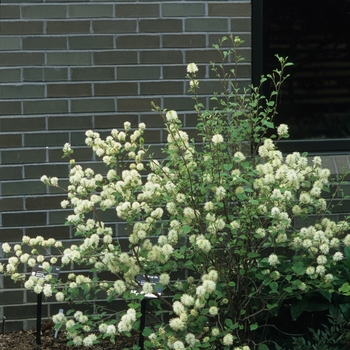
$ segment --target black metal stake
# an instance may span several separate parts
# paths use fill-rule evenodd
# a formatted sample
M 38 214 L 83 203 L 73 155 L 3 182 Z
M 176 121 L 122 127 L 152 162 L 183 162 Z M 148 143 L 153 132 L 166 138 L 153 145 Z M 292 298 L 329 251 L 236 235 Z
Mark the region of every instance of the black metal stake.
M 2 333 L 4 336 L 5 332 L 5 324 L 6 318 L 7 317 L 3 316 L 2 329 Z
M 141 302 L 141 312 L 140 327 L 139 346 L 141 350 L 144 350 L 144 340 L 143 331 L 145 327 L 146 315 L 146 308 L 147 298 L 144 298 Z
M 36 329 L 37 327 L 36 338 L 36 343 L 37 345 L 41 345 L 41 324 L 42 306 L 42 293 L 38 293 L 37 296 L 37 324 Z

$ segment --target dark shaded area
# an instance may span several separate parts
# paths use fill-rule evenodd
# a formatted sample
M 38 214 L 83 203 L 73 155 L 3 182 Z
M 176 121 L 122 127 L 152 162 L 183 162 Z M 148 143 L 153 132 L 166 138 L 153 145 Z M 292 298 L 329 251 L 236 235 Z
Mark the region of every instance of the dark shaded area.
M 279 111 L 279 115 L 275 121 L 276 125 L 283 123 L 289 124 L 291 139 L 336 138 L 350 138 L 350 0 L 281 0 L 277 2 L 273 0 L 264 0 L 263 24 L 264 50 L 264 74 L 277 67 L 277 61 L 274 55 L 287 56 L 294 66 L 287 69 L 291 76 L 286 82 L 282 90 Z

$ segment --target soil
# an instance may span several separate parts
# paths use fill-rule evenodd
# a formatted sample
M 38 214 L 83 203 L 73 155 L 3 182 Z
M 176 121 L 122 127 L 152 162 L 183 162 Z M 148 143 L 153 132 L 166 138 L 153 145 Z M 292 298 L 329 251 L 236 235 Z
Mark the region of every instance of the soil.
M 113 350 L 132 349 L 134 344 L 135 345 L 139 344 L 139 338 L 138 334 L 135 334 L 131 337 L 121 336 L 115 339 L 115 343 L 113 344 L 108 341 L 110 340 L 103 340 L 101 343 L 88 348 L 80 346 L 78 347 L 69 347 L 66 345 L 67 341 L 63 332 L 58 333 L 57 338 L 54 337 L 55 333 L 54 329 L 47 329 L 40 335 L 40 345 L 37 345 L 36 330 L 23 331 L 17 331 L 9 333 L 0 334 L 0 350 L 65 350 L 69 349 L 74 350 L 90 349 L 95 350 Z

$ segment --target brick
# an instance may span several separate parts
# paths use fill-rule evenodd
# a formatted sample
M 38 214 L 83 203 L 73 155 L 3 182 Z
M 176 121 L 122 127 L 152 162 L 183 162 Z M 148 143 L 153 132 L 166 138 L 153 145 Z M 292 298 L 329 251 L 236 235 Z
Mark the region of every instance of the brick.
M 74 67 L 70 69 L 71 75 L 71 80 L 74 81 L 78 81 L 85 80 L 83 81 L 106 80 L 115 80 L 115 69 L 112 67 L 98 67 L 78 68 Z
M 250 3 L 230 3 L 210 2 L 208 5 L 208 16 L 212 16 L 235 17 L 239 17 L 244 16 L 250 17 L 251 15 L 251 7 Z
M 31 197 L 27 197 L 25 200 L 25 209 L 30 210 L 40 210 L 61 209 L 60 202 L 68 197 L 66 196 L 49 196 Z M 0 204 L 1 206 L 1 201 Z
M 38 180 L 44 174 L 50 177 L 55 176 L 60 178 L 69 176 L 68 175 L 68 163 L 66 160 L 64 164 L 45 164 L 25 165 L 24 168 L 24 174 L 26 179 L 34 179 Z M 63 153 L 61 150 L 61 156 L 61 158 Z M 62 158 L 61 161 L 63 161 Z
M 88 83 L 80 83 L 82 84 L 76 83 L 78 84 L 48 84 L 47 87 L 47 96 L 50 97 L 64 97 L 85 96 L 92 96 L 92 85 Z
M 27 147 L 38 147 L 59 146 L 63 146 L 69 139 L 69 134 L 65 132 L 61 133 L 63 132 L 58 133 L 58 132 L 53 133 L 46 132 L 44 133 L 25 133 L 24 136 L 24 146 Z
M 250 33 L 248 34 L 243 33 L 238 35 L 244 42 L 240 47 L 251 47 L 251 35 Z M 209 42 L 211 43 L 215 43 L 215 44 L 219 42 L 219 40 L 221 40 L 223 35 L 221 34 L 210 34 L 209 37 Z M 232 48 L 232 45 L 231 40 L 227 40 L 227 47 Z
M 130 115 L 125 116 L 117 115 L 101 115 L 95 116 L 95 128 L 99 129 L 101 128 L 105 129 L 106 128 L 118 128 L 123 127 L 123 125 L 125 121 L 129 121 L 134 128 L 138 125 L 138 115 L 134 114 L 135 115 Z
M 135 20 L 125 20 L 120 19 L 116 20 L 93 20 L 92 23 L 93 32 L 97 34 L 103 33 L 102 34 L 112 33 L 116 34 L 127 33 L 133 33 L 136 31 L 137 25 L 137 21 Z
M 160 79 L 161 75 L 161 68 L 158 66 L 142 66 L 138 65 L 134 67 L 118 67 L 117 70 L 117 76 L 118 80 L 146 80 L 150 79 L 154 80 L 156 79 Z
M 38 235 L 42 236 L 46 239 L 50 238 L 54 238 L 58 240 L 66 239 L 70 238 L 70 228 L 67 226 L 50 226 L 46 225 L 43 227 L 33 227 L 25 228 L 25 234 L 31 237 L 34 237 Z
M 0 101 L 0 115 L 12 115 L 21 114 L 21 102 L 19 101 L 11 102 L 13 101 Z M 3 124 L 1 120 L 0 121 L 0 130 L 2 130 L 4 124 Z
M 2 134 L 4 135 L 0 135 L 0 148 L 10 148 L 21 147 L 22 145 L 22 135 L 18 134 Z
M 20 17 L 20 7 L 17 5 L 1 5 L 0 14 L 0 18 L 3 19 L 19 19 Z
M 45 86 L 43 85 L 2 85 L 4 86 L 0 86 L 0 96 L 5 99 L 26 98 L 44 98 L 45 90 Z
M 86 4 L 82 5 L 68 5 L 68 10 L 69 18 L 92 18 L 105 17 L 103 18 L 113 17 L 113 5 L 97 5 Z
M 75 20 L 67 20 L 63 21 L 48 21 L 46 31 L 47 29 L 47 34 L 65 34 L 86 33 L 90 33 L 90 21 L 86 20 L 79 21 Z
M 84 148 L 80 147 L 74 147 L 74 157 L 79 160 L 79 162 L 89 161 L 89 166 L 92 164 L 90 163 L 93 159 L 93 155 L 91 150 L 85 147 Z M 57 150 L 53 149 L 49 149 L 49 162 L 53 162 L 62 161 L 62 150 L 60 149 Z M 57 193 L 56 189 L 52 187 L 51 189 L 50 187 L 50 193 Z
M 23 207 L 23 199 L 18 197 L 16 198 L 4 198 L 0 199 L 0 208 L 1 212 L 6 211 L 21 210 L 25 209 Z
M 14 319 L 24 319 L 32 317 L 35 318 L 36 312 L 36 305 L 30 305 L 22 304 L 24 305 L 8 306 L 4 306 L 3 309 L 4 314 L 6 314 L 6 318 L 13 320 Z M 43 304 L 42 307 L 42 316 L 47 315 L 47 305 Z
M 184 91 L 184 83 L 182 82 L 170 82 L 172 83 L 166 82 L 145 82 L 140 84 L 140 90 L 142 95 L 152 95 L 173 94 L 182 94 Z
M 103 49 L 112 49 L 114 46 L 114 37 L 112 36 L 100 36 L 95 35 L 93 36 L 73 36 L 69 38 L 68 37 L 69 45 L 69 49 L 72 50 L 80 50 Z
M 118 35 L 116 39 L 116 43 L 117 49 L 122 48 L 120 49 L 131 48 L 139 49 L 144 48 L 159 48 L 160 46 L 160 36 L 158 35 L 131 35 L 133 36 L 128 35 L 122 36 L 123 35 Z
M 202 34 L 188 34 L 184 35 L 184 34 L 180 35 L 166 34 L 162 36 L 162 41 L 164 49 L 165 48 L 180 48 L 178 47 L 192 48 L 197 47 L 202 48 L 206 46 L 206 36 Z
M 228 28 L 229 22 L 227 19 L 217 18 L 186 18 L 185 21 L 185 29 L 186 31 L 195 32 L 222 32 L 226 33 L 228 32 Z
M 48 52 L 47 55 L 47 65 L 65 66 L 78 65 L 78 66 L 85 65 L 91 65 L 91 53 L 89 52 Z
M 37 53 L 33 52 L 29 53 L 19 52 L 16 52 L 12 53 L 2 53 L 0 56 L 0 66 L 7 66 L 11 65 L 12 66 L 39 66 L 44 65 L 45 61 L 45 57 L 44 53 Z
M 115 16 L 119 18 L 137 18 L 148 17 L 146 18 L 155 17 L 159 17 L 160 13 L 159 12 L 159 5 L 157 4 L 116 4 L 115 7 Z
M 152 128 L 158 128 L 163 126 L 164 124 L 164 122 L 162 118 L 159 114 L 153 112 L 149 114 L 143 113 L 141 117 L 141 121 L 145 123 L 147 128 L 147 129 Z M 179 119 L 182 120 L 181 114 L 180 116 L 179 114 Z M 153 148 L 152 146 L 151 153 L 153 153 Z M 150 140 L 145 140 L 148 141 Z
M 232 69 L 235 69 L 236 71 L 237 77 L 242 78 L 250 78 L 251 76 L 251 64 L 243 62 L 244 63 L 239 63 L 237 68 L 234 64 L 227 64 L 225 67 L 225 71 L 227 72 Z M 214 78 L 216 77 L 215 72 L 214 73 L 211 69 L 210 72 L 209 76 L 210 78 Z
M 44 162 L 46 153 L 45 150 L 18 150 L 14 151 L 2 151 L 2 164 L 14 164 L 31 163 Z
M 43 5 L 39 5 L 35 4 L 37 5 L 23 6 L 21 8 L 22 19 L 35 19 L 39 18 L 43 19 L 60 18 L 66 18 L 67 12 L 67 7 L 64 5 L 49 5 L 47 4 Z
M 19 304 L 23 302 L 24 295 L 24 291 L 22 290 L 2 290 L 4 291 L 0 291 L 0 300 L 6 300 L 6 304 Z
M 12 69 L 6 68 L 4 69 L 0 69 L 0 82 L 19 82 L 21 79 L 21 69 L 19 68 Z
M 216 62 L 220 61 L 220 56 L 218 52 L 214 49 L 208 49 L 206 50 L 196 50 L 186 51 L 185 56 L 185 61 L 189 63 L 190 62 L 203 63 L 207 64 L 209 62 Z
M 2 182 L 1 187 L 3 196 L 9 196 L 20 195 L 20 196 L 36 194 L 42 194 L 46 193 L 46 186 L 38 179 L 34 181 L 7 182 Z
M 23 68 L 23 80 L 29 82 L 44 81 L 42 82 L 59 81 L 64 81 L 68 80 L 68 68 L 58 67 L 52 68 L 48 68 L 44 67 L 46 68 Z
M 23 175 L 23 167 L 21 166 L 16 166 L 13 165 L 9 166 L 2 166 L 0 169 L 0 180 L 17 180 L 22 179 Z
M 68 101 L 66 100 L 60 100 L 46 99 L 46 100 L 24 101 L 23 104 L 23 113 L 26 114 L 48 114 L 67 113 L 68 111 Z
M 16 242 L 21 242 L 23 234 L 23 233 L 22 229 L 16 228 L 0 228 L 0 233 L 1 241 L 4 242 L 9 242 L 7 241 Z
M 144 98 L 136 97 L 134 98 L 121 98 L 117 100 L 117 109 L 119 112 L 128 111 L 132 112 L 141 111 L 149 111 L 153 108 L 151 103 L 153 102 L 158 105 L 160 105 L 160 99 L 158 98 Z
M 183 64 L 179 65 L 175 65 L 163 66 L 163 78 L 166 79 L 183 79 L 186 77 L 187 73 L 186 68 L 187 64 Z M 202 65 L 198 65 L 199 70 L 196 74 L 198 78 L 202 78 L 202 79 L 206 77 L 206 71 L 207 71 L 206 67 Z
M 48 221 L 49 225 L 61 224 L 66 222 L 66 219 L 68 215 L 72 214 L 72 211 L 62 210 L 57 210 L 53 211 L 50 211 L 48 214 Z
M 111 65 L 122 64 L 134 64 L 138 63 L 138 61 L 137 56 L 138 56 L 136 51 L 126 51 L 117 50 L 113 51 L 95 52 L 93 56 L 93 58 L 94 64 L 99 65 L 108 65 L 113 64 Z
M 9 22 L 5 21 L 2 21 L 0 28 L 0 34 L 4 35 L 13 34 L 25 35 L 36 34 L 43 34 L 44 32 L 44 26 L 43 21 L 13 21 Z
M 48 119 L 48 126 L 49 130 L 62 130 L 67 129 L 71 130 L 74 129 L 78 129 L 83 130 L 92 128 L 92 120 L 91 116 L 73 116 L 68 117 L 52 117 Z
M 190 96 L 185 96 L 187 97 L 165 97 L 164 100 L 164 107 L 167 109 L 173 109 L 179 111 L 188 110 L 193 111 L 195 102 L 192 100 Z M 205 101 L 202 101 L 204 104 L 205 105 Z
M 188 17 L 201 16 L 205 16 L 206 9 L 206 4 L 204 3 L 163 3 L 162 6 L 162 15 L 165 17 Z
M 105 98 L 103 99 L 99 99 L 93 98 L 95 99 L 87 99 L 71 100 L 71 108 L 72 112 L 79 112 L 77 113 L 86 112 L 114 112 L 115 110 L 115 103 L 114 99 L 110 98 L 110 99 Z
M 250 32 L 252 24 L 251 23 L 251 18 L 232 18 L 231 21 L 231 30 L 234 34 L 237 32 Z
M 47 36 L 43 37 L 39 36 L 34 36 L 36 37 L 26 37 L 22 39 L 22 42 L 23 50 L 63 50 L 67 49 L 67 45 L 66 38 L 64 37 Z
M 5 37 L 0 37 L 0 50 L 19 50 L 20 48 L 20 38 L 18 37 L 12 36 L 9 36 Z
M 182 52 L 179 50 L 154 50 L 150 51 L 146 50 L 140 52 L 140 62 L 141 64 L 150 63 L 163 63 L 167 64 L 174 63 L 178 63 L 183 61 Z
M 141 33 L 151 32 L 152 33 L 157 33 L 178 32 L 182 32 L 182 20 L 180 19 L 164 19 L 160 18 L 162 19 L 140 19 L 139 22 L 139 29 Z
M 95 96 L 110 96 L 131 95 L 137 95 L 138 91 L 138 85 L 135 81 L 135 83 L 130 82 L 126 82 L 124 83 L 95 83 L 94 86 L 94 90 Z
M 24 117 L 26 118 L 20 117 L 22 118 L 1 118 L 0 121 L 0 131 L 3 132 L 25 131 L 36 130 L 41 130 L 45 128 L 45 119 L 40 117 L 36 117 L 32 118 Z

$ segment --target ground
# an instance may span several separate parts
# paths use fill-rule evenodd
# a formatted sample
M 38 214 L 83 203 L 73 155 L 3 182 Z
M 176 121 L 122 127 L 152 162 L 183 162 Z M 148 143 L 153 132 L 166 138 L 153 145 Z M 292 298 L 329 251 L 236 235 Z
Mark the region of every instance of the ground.
M 65 350 L 70 349 L 79 350 L 86 349 L 99 350 L 113 350 L 132 349 L 133 345 L 140 343 L 137 334 L 130 338 L 126 337 L 119 337 L 115 339 L 115 344 L 111 344 L 109 341 L 89 348 L 83 347 L 77 347 L 73 348 L 66 345 L 67 339 L 66 341 L 64 333 L 59 333 L 56 339 L 54 336 L 54 329 L 47 329 L 41 336 L 41 345 L 36 345 L 36 330 L 22 331 L 0 334 L 0 350 Z

